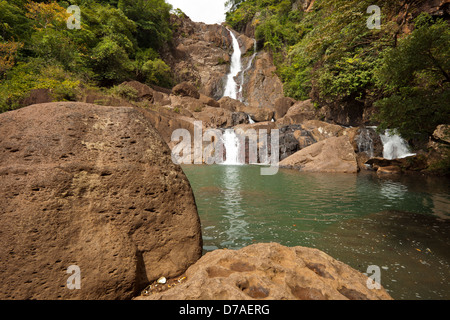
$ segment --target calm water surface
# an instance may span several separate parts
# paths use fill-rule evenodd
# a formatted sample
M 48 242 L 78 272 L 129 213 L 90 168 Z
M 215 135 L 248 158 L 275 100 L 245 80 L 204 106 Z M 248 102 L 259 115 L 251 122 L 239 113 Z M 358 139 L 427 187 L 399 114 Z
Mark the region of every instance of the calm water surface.
M 318 248 L 364 273 L 371 264 L 381 267 L 381 283 L 395 299 L 450 299 L 450 183 L 448 179 L 413 177 L 389 178 L 380 179 L 371 174 L 312 174 L 289 170 L 281 170 L 275 176 L 260 176 L 260 167 L 254 166 L 182 166 L 193 188 L 202 224 L 204 252 L 221 248 L 238 249 L 254 243 L 277 242 L 286 246 L 304 246 Z

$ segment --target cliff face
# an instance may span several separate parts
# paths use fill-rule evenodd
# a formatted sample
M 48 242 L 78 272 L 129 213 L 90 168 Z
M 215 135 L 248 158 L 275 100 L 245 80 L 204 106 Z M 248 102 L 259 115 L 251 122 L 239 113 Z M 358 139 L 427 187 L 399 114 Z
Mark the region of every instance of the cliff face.
M 227 78 L 230 69 L 231 57 L 233 52 L 232 39 L 229 30 L 223 25 L 209 25 L 192 21 L 187 17 L 172 16 L 172 24 L 176 26 L 176 31 L 171 45 L 166 46 L 162 54 L 163 58 L 173 71 L 175 79 L 178 83 L 185 81 L 190 83 L 197 87 L 200 93 L 218 100 L 223 96 Z M 243 80 L 243 95 L 242 100 L 245 104 L 255 107 L 266 107 L 273 108 L 275 102 L 278 98 L 283 97 L 283 84 L 275 73 L 276 69 L 269 53 L 261 52 L 253 56 L 255 40 L 244 34 L 239 34 L 233 31 L 238 40 L 242 56 Z M 242 73 L 238 75 L 237 82 L 241 82 Z
M 176 31 L 171 45 L 167 45 L 162 54 L 163 58 L 171 68 L 174 74 L 176 82 L 181 82 L 186 81 L 196 86 L 200 92 L 217 100 L 220 99 L 223 94 L 227 71 L 231 53 L 231 38 L 227 29 L 221 25 L 209 25 L 202 23 L 192 22 L 189 18 L 178 17 L 173 15 L 171 18 L 171 24 L 176 26 Z

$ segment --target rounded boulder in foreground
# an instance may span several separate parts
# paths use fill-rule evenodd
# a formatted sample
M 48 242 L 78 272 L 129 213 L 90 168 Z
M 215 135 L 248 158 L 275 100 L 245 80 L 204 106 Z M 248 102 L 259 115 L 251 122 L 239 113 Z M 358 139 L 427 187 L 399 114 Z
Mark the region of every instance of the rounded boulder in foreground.
M 150 282 L 162 276 L 171 277 L 182 273 L 201 256 L 202 246 L 200 223 L 191 187 L 180 167 L 172 163 L 170 150 L 143 114 L 135 108 L 99 106 L 81 103 L 66 102 L 34 105 L 0 115 L 0 247 L 0 299 L 130 299 Z

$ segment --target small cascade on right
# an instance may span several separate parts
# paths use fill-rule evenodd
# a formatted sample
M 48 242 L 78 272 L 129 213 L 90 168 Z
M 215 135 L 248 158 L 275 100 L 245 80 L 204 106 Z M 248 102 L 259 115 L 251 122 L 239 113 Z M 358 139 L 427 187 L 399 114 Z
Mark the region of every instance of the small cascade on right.
M 417 154 L 411 153 L 407 142 L 393 130 L 386 130 L 384 134 L 379 134 L 383 144 L 383 158 L 390 160 L 403 158 L 416 155 Z
M 246 72 L 250 70 L 252 66 L 254 60 L 257 54 L 257 43 L 255 39 L 254 41 L 254 50 L 252 55 L 248 63 L 246 68 L 243 70 L 242 71 L 240 77 L 240 85 L 238 93 L 238 98 L 240 101 L 245 103 L 244 100 L 243 91 L 245 79 L 245 76 Z M 252 119 L 250 123 L 254 123 L 254 121 Z

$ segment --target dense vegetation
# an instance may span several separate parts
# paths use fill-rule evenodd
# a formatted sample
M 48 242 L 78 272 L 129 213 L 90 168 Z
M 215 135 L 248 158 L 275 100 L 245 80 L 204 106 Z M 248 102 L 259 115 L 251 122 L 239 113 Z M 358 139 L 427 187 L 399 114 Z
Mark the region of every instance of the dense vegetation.
M 388 0 L 316 0 L 310 10 L 292 10 L 294 4 L 301 5 L 302 1 L 288 0 L 230 0 L 231 8 L 226 21 L 235 29 L 242 30 L 250 24 L 255 28 L 255 35 L 260 47 L 271 50 L 287 95 L 297 99 L 312 99 L 318 105 L 329 105 L 336 108 L 357 102 L 362 110 L 376 105 L 375 119 L 380 123 L 380 128 L 396 128 L 406 138 L 427 138 L 439 124 L 448 123 L 450 116 L 450 32 L 448 22 L 441 19 L 434 19 L 417 9 L 423 0 L 392 1 Z M 371 4 L 381 7 L 381 28 L 368 28 L 367 22 L 372 14 L 366 10 Z
M 164 86 L 171 86 L 170 69 L 159 56 L 158 49 L 171 39 L 172 31 L 169 22 L 171 6 L 163 0 L 90 0 L 54 1 L 0 0 L 0 112 L 17 108 L 21 100 L 33 89 L 50 89 L 54 100 L 75 100 L 80 87 L 109 87 L 131 78 L 144 82 Z M 68 5 L 79 5 L 81 16 L 81 29 L 67 27 L 67 21 L 71 19 L 72 13 L 67 13 Z
M 438 124 L 447 123 L 450 118 L 450 32 L 448 22 L 419 12 L 418 7 L 426 0 L 316 0 L 308 11 L 298 7 L 306 1 L 292 0 L 228 0 L 231 7 L 226 20 L 235 30 L 242 31 L 251 24 L 255 29 L 255 36 L 260 47 L 272 52 L 287 95 L 299 100 L 311 98 L 317 106 L 328 106 L 337 110 L 348 105 L 356 106 L 362 113 L 375 105 L 376 111 L 372 119 L 378 123 L 380 129 L 395 128 L 407 139 L 427 138 Z M 170 5 L 163 0 L 84 0 L 62 1 L 0 0 L 0 112 L 16 109 L 32 89 L 50 89 L 53 100 L 76 100 L 82 88 L 112 87 L 129 79 L 166 87 L 173 85 L 170 69 L 158 54 L 159 49 L 171 40 Z M 371 29 L 366 26 L 370 14 L 366 10 L 371 4 L 381 7 L 381 29 Z M 81 29 L 68 29 L 67 22 L 71 14 L 67 12 L 67 6 L 77 4 L 81 10 Z

